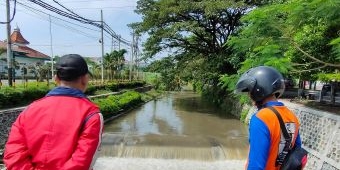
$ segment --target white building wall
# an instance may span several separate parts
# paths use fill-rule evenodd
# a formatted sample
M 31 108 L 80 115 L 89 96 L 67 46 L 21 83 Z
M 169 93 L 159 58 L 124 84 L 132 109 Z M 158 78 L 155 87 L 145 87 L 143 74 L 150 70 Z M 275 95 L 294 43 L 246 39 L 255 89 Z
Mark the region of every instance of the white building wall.
M 19 63 L 20 68 L 15 70 L 15 76 L 19 78 L 23 76 L 22 75 L 21 68 L 24 67 L 32 66 L 35 67 L 38 62 L 42 63 L 43 65 L 45 62 L 45 60 L 37 58 L 18 57 L 15 57 L 15 61 Z M 0 60 L 0 73 L 5 72 L 6 76 L 7 74 L 7 62 Z M 7 58 L 7 54 L 5 53 L 0 55 L 0 59 Z M 28 72 L 27 76 L 31 77 L 35 75 L 33 74 L 31 74 L 28 69 Z

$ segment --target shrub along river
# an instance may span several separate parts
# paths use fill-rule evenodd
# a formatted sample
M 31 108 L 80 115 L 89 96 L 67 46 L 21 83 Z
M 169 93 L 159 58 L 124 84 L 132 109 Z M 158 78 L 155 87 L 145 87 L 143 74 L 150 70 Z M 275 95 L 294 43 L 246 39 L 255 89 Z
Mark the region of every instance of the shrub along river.
M 100 156 L 97 161 L 94 169 L 108 170 L 109 169 L 124 169 L 128 170 L 135 169 L 160 169 L 164 170 L 169 169 L 228 169 L 243 169 L 246 161 L 248 150 L 248 131 L 247 126 L 242 123 L 236 118 L 227 114 L 205 101 L 197 94 L 190 92 L 181 92 L 179 93 L 170 93 L 162 98 L 154 101 L 151 101 L 119 118 L 107 123 L 105 126 Z

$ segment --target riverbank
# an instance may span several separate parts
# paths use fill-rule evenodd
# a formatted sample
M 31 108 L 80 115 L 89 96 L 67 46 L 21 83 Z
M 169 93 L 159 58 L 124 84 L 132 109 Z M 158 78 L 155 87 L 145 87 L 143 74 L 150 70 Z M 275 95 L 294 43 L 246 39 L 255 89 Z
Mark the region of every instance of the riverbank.
M 336 115 L 340 115 L 340 106 L 338 105 L 332 105 L 318 102 L 314 100 L 300 99 L 279 99 L 281 100 L 288 103 L 291 103 L 312 109 L 323 111 L 325 111 Z

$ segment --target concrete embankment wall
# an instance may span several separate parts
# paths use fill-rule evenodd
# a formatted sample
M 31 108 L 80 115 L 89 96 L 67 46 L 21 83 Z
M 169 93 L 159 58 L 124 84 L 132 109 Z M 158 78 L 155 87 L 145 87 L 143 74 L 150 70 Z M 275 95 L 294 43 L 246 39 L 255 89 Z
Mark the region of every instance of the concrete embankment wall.
M 289 107 L 298 116 L 301 125 L 300 130 L 300 134 L 302 139 L 303 147 L 309 152 L 307 165 L 305 169 L 308 170 L 340 170 L 340 116 L 331 113 L 313 109 L 305 107 L 304 106 L 284 101 L 285 105 Z M 246 121 L 248 121 L 255 111 L 256 113 L 256 108 L 252 107 L 249 111 L 247 116 Z
M 8 110 L 0 111 L 0 154 L 2 154 L 2 149 L 3 149 L 8 136 L 9 131 L 12 124 L 16 119 L 17 117 L 24 108 L 25 107 L 21 107 L 21 108 L 10 109 Z

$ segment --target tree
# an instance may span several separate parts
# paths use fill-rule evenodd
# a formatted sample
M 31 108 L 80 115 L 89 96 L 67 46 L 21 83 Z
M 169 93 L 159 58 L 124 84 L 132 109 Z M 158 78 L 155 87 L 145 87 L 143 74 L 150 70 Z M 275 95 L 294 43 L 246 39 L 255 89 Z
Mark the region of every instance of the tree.
M 104 57 L 104 68 L 108 70 L 109 72 L 108 77 L 109 79 L 113 79 L 114 76 L 116 76 L 116 73 L 121 71 L 124 65 L 125 61 L 124 54 L 128 52 L 124 49 L 121 50 L 117 51 L 116 50 L 111 52 L 112 53 L 106 53 Z
M 6 49 L 2 48 L 0 48 L 0 55 L 6 52 Z
M 101 73 L 100 64 L 94 61 L 90 58 L 88 57 L 86 57 L 84 58 L 87 64 L 92 75 L 94 79 L 97 79 L 101 77 L 100 75 Z
M 171 91 L 176 90 L 180 90 L 178 82 L 178 78 L 179 72 L 176 68 L 177 67 L 173 57 L 166 57 L 160 60 L 157 60 L 153 62 L 148 66 L 145 69 L 145 71 L 152 72 L 156 72 L 161 74 L 161 85 L 157 85 L 164 87 L 164 90 Z M 176 78 L 177 76 L 177 80 Z
M 340 30 L 340 14 L 335 11 L 340 11 L 340 1 L 336 0 L 288 0 L 290 1 L 279 3 L 275 3 L 256 8 L 243 17 L 244 26 L 236 36 L 232 37 L 228 44 L 233 47 L 233 51 L 235 64 L 240 68 L 242 72 L 254 66 L 261 65 L 268 65 L 276 67 L 284 74 L 291 74 L 302 79 L 317 79 L 319 73 L 333 73 L 340 68 L 340 39 L 338 33 Z
M 153 58 L 156 54 L 169 50 L 175 51 L 171 56 L 178 72 L 178 77 L 172 76 L 171 78 L 197 82 L 204 84 L 209 84 L 217 87 L 219 75 L 226 73 L 233 74 L 237 71 L 233 66 L 230 57 L 231 52 L 226 43 L 232 34 L 237 30 L 240 25 L 240 19 L 242 15 L 246 13 L 248 6 L 241 1 L 225 0 L 200 0 L 196 1 L 186 0 L 139 0 L 137 3 L 137 8 L 136 12 L 142 16 L 143 20 L 142 22 L 131 24 L 131 27 L 139 34 L 147 33 L 149 37 L 144 45 L 144 58 Z
M 51 65 L 49 64 L 42 64 L 41 62 L 37 62 L 35 65 L 35 74 L 37 77 L 37 81 L 42 82 L 45 78 L 47 82 L 49 82 L 49 78 L 51 77 L 48 76 L 50 69 L 51 71 Z M 32 69 L 31 71 L 33 71 Z

